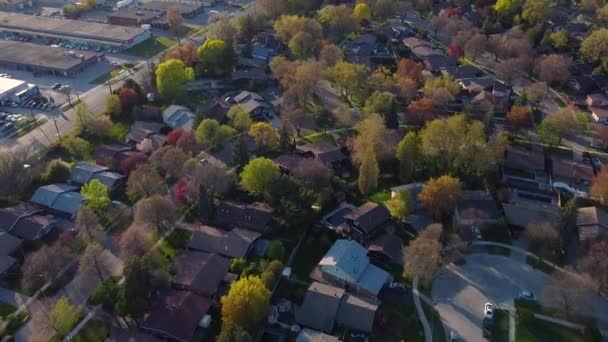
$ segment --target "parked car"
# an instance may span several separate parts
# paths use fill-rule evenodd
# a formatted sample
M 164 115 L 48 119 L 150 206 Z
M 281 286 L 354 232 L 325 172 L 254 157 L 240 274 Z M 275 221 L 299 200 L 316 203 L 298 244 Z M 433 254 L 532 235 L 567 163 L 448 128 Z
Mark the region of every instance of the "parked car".
M 521 291 L 519 295 L 519 298 L 531 301 L 535 301 L 536 299 L 535 295 L 532 292 L 528 291 Z
M 450 342 L 457 342 L 459 338 L 458 334 L 453 330 L 450 330 Z
M 495 306 L 491 303 L 485 303 L 484 308 L 484 318 L 491 319 L 493 319 L 494 311 Z
M 476 226 L 472 226 L 471 229 L 474 241 L 475 240 L 482 240 L 482 235 L 480 231 Z
M 57 90 L 62 87 L 62 84 L 60 83 L 57 83 L 53 84 L 51 88 L 54 90 Z

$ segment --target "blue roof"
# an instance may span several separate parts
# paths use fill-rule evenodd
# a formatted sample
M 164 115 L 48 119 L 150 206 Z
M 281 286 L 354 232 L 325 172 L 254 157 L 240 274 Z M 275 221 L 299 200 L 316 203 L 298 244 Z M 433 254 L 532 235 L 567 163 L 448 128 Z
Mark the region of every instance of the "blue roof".
M 98 180 L 103 184 L 111 191 L 115 187 L 117 183 L 125 179 L 127 177 L 119 173 L 113 172 L 105 171 L 104 172 L 96 173 L 92 178 L 92 179 L 96 179 Z
M 83 185 L 89 182 L 93 177 L 96 173 L 103 172 L 109 169 L 106 167 L 91 163 L 80 161 L 73 167 L 70 177 L 70 181 L 73 183 Z
M 71 216 L 75 215 L 78 210 L 82 204 L 83 200 L 82 195 L 78 192 L 73 191 L 71 192 L 67 192 L 59 195 L 50 207 L 50 208 L 63 213 L 68 214 Z
M 79 189 L 75 186 L 65 184 L 51 184 L 38 188 L 30 200 L 32 202 L 46 207 L 50 207 L 60 194 L 71 191 Z
M 358 286 L 365 289 L 371 293 L 377 295 L 380 290 L 390 277 L 387 272 L 371 264 L 367 255 L 367 250 L 357 242 L 350 240 L 341 239 L 336 241 L 319 263 L 322 271 L 347 282 Z

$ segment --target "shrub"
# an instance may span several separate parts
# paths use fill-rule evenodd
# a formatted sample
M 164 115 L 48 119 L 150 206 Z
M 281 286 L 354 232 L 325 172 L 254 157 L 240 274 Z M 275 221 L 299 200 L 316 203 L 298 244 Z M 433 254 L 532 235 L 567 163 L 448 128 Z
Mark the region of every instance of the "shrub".
M 110 312 L 114 312 L 115 305 L 117 301 L 120 287 L 114 278 L 111 278 L 96 286 L 92 292 L 89 298 L 89 302 L 94 305 L 101 304 L 104 309 Z
M 286 251 L 285 247 L 284 247 L 282 242 L 278 240 L 275 240 L 271 241 L 267 250 L 266 255 L 269 259 L 274 260 L 278 260 L 282 261 L 284 259 Z
M 59 159 L 53 159 L 46 164 L 45 172 L 41 176 L 41 180 L 45 183 L 49 184 L 54 183 L 65 183 L 69 179 L 70 173 L 70 166 L 66 163 Z
M 230 271 L 230 272 L 235 274 L 239 274 L 243 271 L 246 266 L 246 260 L 242 258 L 236 258 L 231 260 Z

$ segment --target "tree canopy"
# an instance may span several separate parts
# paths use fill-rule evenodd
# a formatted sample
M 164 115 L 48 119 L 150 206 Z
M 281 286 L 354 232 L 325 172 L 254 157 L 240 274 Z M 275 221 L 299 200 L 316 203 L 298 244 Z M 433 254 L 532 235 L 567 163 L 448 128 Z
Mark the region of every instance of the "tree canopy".
M 201 121 L 201 122 L 197 128 L 194 135 L 197 142 L 206 147 L 211 149 L 215 149 L 220 147 L 237 132 L 231 127 L 226 125 L 222 125 L 217 121 L 213 119 L 208 118 Z
M 205 75 L 216 76 L 220 76 L 230 72 L 236 60 L 236 55 L 233 46 L 228 44 L 222 40 L 218 39 L 209 39 L 201 46 L 200 46 L 197 52 L 200 62 L 200 68 Z
M 448 175 L 445 175 L 437 178 L 432 178 L 425 183 L 418 197 L 423 206 L 432 212 L 435 218 L 439 219 L 444 215 L 450 213 L 455 207 L 462 195 L 461 183 L 459 179 Z
M 194 70 L 191 68 L 186 66 L 182 60 L 170 59 L 159 64 L 156 70 L 156 82 L 157 88 L 161 96 L 170 99 L 174 99 L 183 92 L 183 87 L 187 81 L 194 79 Z
M 242 277 L 231 285 L 228 294 L 221 298 L 221 311 L 223 324 L 232 323 L 242 328 L 247 331 L 252 331 L 256 325 L 265 319 L 267 314 L 270 302 L 270 292 L 266 287 L 260 277 L 254 276 Z
M 280 170 L 272 160 L 263 157 L 259 157 L 249 161 L 240 175 L 241 179 L 241 185 L 250 193 L 258 196 L 263 194 L 269 190 L 272 185 L 280 176 Z
M 83 185 L 80 192 L 87 206 L 91 208 L 94 211 L 98 213 L 109 205 L 111 201 L 110 198 L 108 189 L 102 182 L 97 179 L 92 179 L 89 183 Z

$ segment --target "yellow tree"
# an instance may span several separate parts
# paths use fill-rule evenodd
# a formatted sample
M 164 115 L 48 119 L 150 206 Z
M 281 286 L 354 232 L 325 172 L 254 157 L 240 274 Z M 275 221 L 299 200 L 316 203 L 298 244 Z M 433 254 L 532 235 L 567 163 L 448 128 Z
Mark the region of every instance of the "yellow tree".
M 353 11 L 353 15 L 359 22 L 372 20 L 371 19 L 371 10 L 369 6 L 364 3 L 360 3 L 355 6 L 355 7 Z
M 263 147 L 268 147 L 273 145 L 277 143 L 279 138 L 277 130 L 270 124 L 265 122 L 258 122 L 250 126 L 249 134 L 255 141 L 258 146 Z
M 229 293 L 221 298 L 221 311 L 223 324 L 229 325 L 233 324 L 242 328 L 247 331 L 251 331 L 266 317 L 270 302 L 270 292 L 259 276 L 250 276 L 241 278 L 230 286 Z
M 462 196 L 461 183 L 459 179 L 455 177 L 447 175 L 445 175 L 438 178 L 432 178 L 425 183 L 418 197 L 423 206 L 428 210 L 432 212 L 433 216 L 437 219 L 441 219 L 442 216 L 452 211 Z
M 364 194 L 368 194 L 375 190 L 377 187 L 379 172 L 379 168 L 377 160 L 375 156 L 374 150 L 368 147 L 364 153 L 362 161 L 359 170 L 358 186 L 361 193 Z

